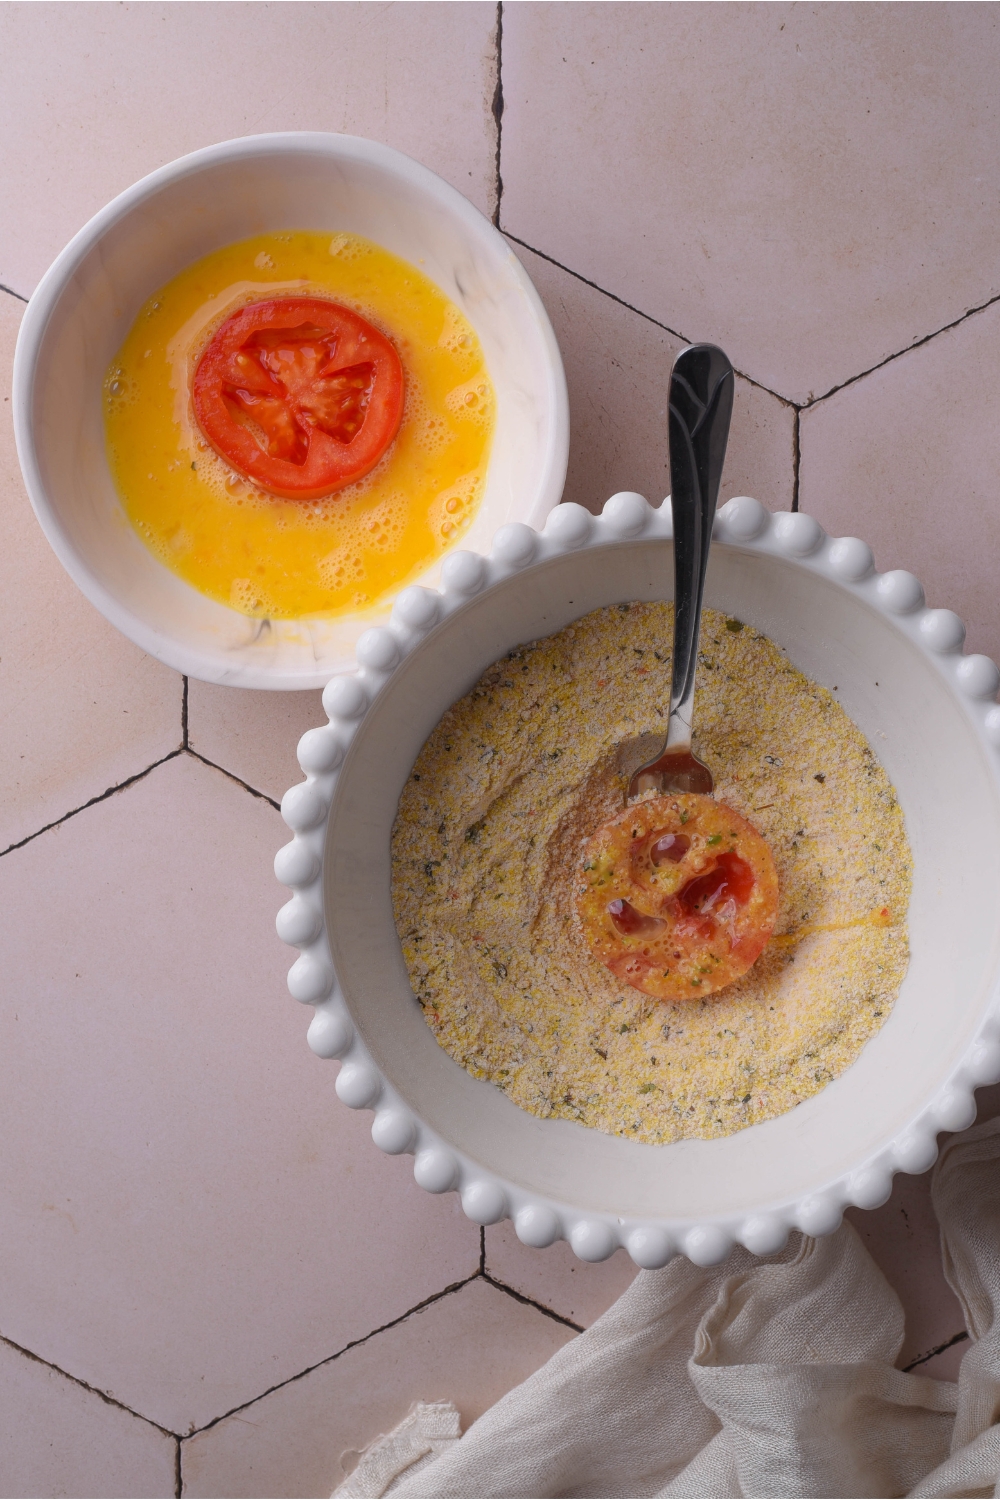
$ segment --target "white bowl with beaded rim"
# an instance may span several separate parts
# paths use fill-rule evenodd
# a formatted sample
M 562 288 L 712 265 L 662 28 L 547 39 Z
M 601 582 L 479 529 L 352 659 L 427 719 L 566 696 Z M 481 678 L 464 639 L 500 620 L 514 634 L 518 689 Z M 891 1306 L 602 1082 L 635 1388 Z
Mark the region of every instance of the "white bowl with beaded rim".
M 413 998 L 393 920 L 390 886 L 390 835 L 400 792 L 424 741 L 446 708 L 468 691 L 487 666 L 518 644 L 550 635 L 591 610 L 617 602 L 672 597 L 671 513 L 627 492 L 611 498 L 598 519 L 573 504 L 554 509 L 541 535 L 518 523 L 498 531 L 489 558 L 458 551 L 444 565 L 441 591 L 409 588 L 397 600 L 389 626 L 372 629 L 357 644 L 357 672 L 333 680 L 323 696 L 330 723 L 306 732 L 298 748 L 306 780 L 286 793 L 281 812 L 296 836 L 276 857 L 277 878 L 296 891 L 276 919 L 280 937 L 301 950 L 287 981 L 294 997 L 315 1007 L 307 1038 L 319 1057 L 342 1059 L 335 1087 L 346 1106 L 374 1111 L 373 1141 L 387 1153 L 413 1152 L 415 1180 L 430 1192 L 459 1191 L 466 1215 L 484 1225 L 510 1217 L 522 1242 L 540 1247 L 564 1236 L 582 1260 L 602 1260 L 623 1244 L 640 1267 L 656 1267 L 680 1251 L 699 1264 L 718 1264 L 737 1241 L 758 1255 L 776 1252 L 793 1228 L 818 1236 L 836 1229 L 846 1205 L 874 1208 L 888 1197 L 895 1171 L 922 1172 L 936 1159 L 938 1131 L 963 1129 L 975 1118 L 974 1088 L 1000 1079 L 1000 709 L 995 702 L 1000 674 L 991 659 L 963 653 L 964 625 L 951 610 L 925 608 L 922 585 L 906 571 L 875 572 L 870 547 L 856 538 L 832 539 L 805 513 L 771 513 L 749 496 L 732 499 L 718 512 L 705 603 L 751 623 L 785 648 L 794 666 L 830 688 L 872 745 L 898 791 L 914 856 L 909 968 L 891 1015 L 846 1073 L 792 1111 L 724 1138 L 651 1145 L 528 1114 L 491 1084 L 473 1078 L 438 1045 Z
M 466 198 L 426 167 L 380 143 L 345 135 L 293 132 L 248 137 L 209 147 L 162 167 L 127 190 L 98 213 L 57 257 L 31 298 L 19 332 L 14 368 L 14 421 L 19 457 L 30 499 L 47 538 L 75 583 L 108 620 L 145 650 L 184 674 L 227 685 L 287 690 L 318 687 L 353 665 L 354 646 L 367 628 L 388 617 L 394 594 L 363 614 L 267 621 L 252 619 L 200 593 L 156 558 L 129 523 L 106 461 L 101 397 L 104 374 L 146 299 L 178 273 L 212 251 L 255 234 L 293 229 L 351 231 L 418 265 L 468 318 L 480 339 L 496 395 L 496 422 L 483 500 L 460 544 L 485 551 L 497 526 L 514 520 L 540 526 L 563 492 L 568 455 L 568 404 L 562 362 L 552 328 L 531 281 L 503 237 Z M 417 582 L 436 583 L 440 575 L 440 558 Z

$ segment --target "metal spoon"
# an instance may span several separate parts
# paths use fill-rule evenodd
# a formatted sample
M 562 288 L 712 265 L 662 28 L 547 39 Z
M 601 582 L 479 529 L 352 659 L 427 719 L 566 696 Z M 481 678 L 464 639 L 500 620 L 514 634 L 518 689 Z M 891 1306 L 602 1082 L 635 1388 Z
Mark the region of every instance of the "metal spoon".
M 672 368 L 669 391 L 669 444 L 674 542 L 675 604 L 672 678 L 667 736 L 659 755 L 632 775 L 628 789 L 628 800 L 652 791 L 660 795 L 691 792 L 709 795 L 714 791 L 712 773 L 692 752 L 692 719 L 704 583 L 733 403 L 734 379 L 732 365 L 722 350 L 710 344 L 692 345 L 679 353 Z

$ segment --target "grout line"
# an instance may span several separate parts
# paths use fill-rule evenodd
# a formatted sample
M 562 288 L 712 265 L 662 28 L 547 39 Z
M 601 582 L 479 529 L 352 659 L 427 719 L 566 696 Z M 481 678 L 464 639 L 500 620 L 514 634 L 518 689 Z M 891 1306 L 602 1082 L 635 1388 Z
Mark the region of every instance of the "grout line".
M 176 1434 L 150 1418 L 146 1417 L 79 1377 L 73 1375 L 55 1364 L 0 1333 L 0 1342 L 10 1348 L 95 1395 L 108 1405 L 125 1412 L 156 1429 L 167 1436 L 178 1438 Z
M 189 736 L 189 678 L 185 675 L 182 679 L 183 684 L 182 695 L 181 723 L 182 735 L 182 747 L 185 751 L 190 749 Z
M 508 230 L 503 230 L 505 237 L 621 306 L 686 344 L 693 342 L 688 336 L 666 324 L 612 292 L 572 269 L 518 237 Z M 786 406 L 797 411 L 796 403 L 789 398 L 781 395 L 744 372 L 734 368 L 734 373 L 742 380 L 773 397 Z
M 982 303 L 971 308 L 954 320 L 921 337 L 905 347 L 887 356 L 870 367 L 836 385 L 821 395 L 803 403 L 800 409 L 808 410 L 842 390 L 936 338 L 940 334 L 955 328 L 971 317 L 1000 301 L 1000 293 L 992 296 Z
M 499 228 L 503 185 L 501 174 L 502 119 L 504 108 L 502 77 L 503 7 L 503 0 L 497 0 L 496 17 L 496 48 L 497 70 L 496 82 L 491 109 L 496 128 L 495 173 L 495 186 L 496 202 L 492 221 L 495 227 Z
M 183 1493 L 182 1464 L 181 1453 L 181 1441 L 179 1437 L 175 1437 L 175 1473 L 174 1492 L 175 1500 L 181 1500 Z
M 957 327 L 965 321 L 1000 301 L 1000 292 L 968 310 L 952 321 L 934 330 L 819 395 L 801 403 L 779 393 L 740 370 L 734 370 L 738 377 L 775 398 L 798 413 L 810 409 L 877 370 L 929 342 L 941 334 Z M 687 336 L 572 269 L 518 237 L 508 230 L 504 230 L 505 237 L 627 309 L 677 338 L 692 342 Z
M 496 0 L 496 86 L 493 90 L 493 103 L 490 107 L 496 127 L 496 153 L 495 166 L 496 188 L 496 206 L 493 210 L 493 226 L 499 229 L 499 206 L 504 195 L 504 181 L 499 170 L 499 154 L 504 127 L 504 0 Z
M 8 294 L 27 305 L 29 299 L 5 284 L 0 283 L 0 291 Z
M 480 1278 L 478 1272 L 463 1280 L 453 1283 L 417 1304 L 396 1318 L 363 1336 L 349 1342 L 334 1354 L 318 1361 L 285 1380 L 276 1383 L 252 1398 L 223 1413 L 209 1422 L 185 1435 L 185 1439 L 207 1431 L 233 1415 L 245 1410 L 265 1397 L 302 1379 L 317 1370 L 334 1362 L 348 1352 L 366 1343 L 378 1335 L 399 1325 L 412 1316 L 421 1312 Z
M 956 1345 L 969 1339 L 969 1333 L 964 1329 L 945 1342 L 909 1363 L 904 1369 L 904 1373 L 909 1372 L 928 1361 L 935 1356 Z
M 480 1248 L 479 1271 L 480 1276 L 486 1276 L 486 1251 L 485 1226 L 480 1226 Z
M 233 781 L 255 797 L 266 802 L 276 810 L 280 810 L 280 803 L 265 793 L 254 787 L 235 774 L 191 748 L 189 744 L 185 744 L 182 750 L 174 753 L 184 753 L 197 760 L 206 766 L 217 770 L 222 774 Z
M 74 817 L 80 813 L 122 791 L 145 778 L 151 771 L 184 753 L 181 748 L 177 748 L 152 763 L 144 769 L 123 781 L 108 788 L 102 793 L 94 796 L 84 803 L 20 840 L 0 851 L 0 857 L 20 849 L 38 837 Z
M 560 1314 L 545 1305 L 505 1284 L 484 1271 L 481 1274 L 486 1283 L 501 1291 L 519 1303 L 532 1307 L 552 1320 L 570 1328 L 579 1333 L 585 1332 L 583 1326 Z
M 187 691 L 187 679 L 185 678 L 184 710 L 182 720 L 184 744 L 155 761 L 141 771 L 110 787 L 60 817 L 0 851 L 0 857 L 16 851 L 35 839 L 93 806 L 130 787 L 150 774 L 154 769 L 183 754 L 188 755 L 210 768 L 215 769 L 255 797 L 266 802 L 276 810 L 280 810 L 280 803 L 232 773 L 191 748 L 187 743 L 186 697 Z
M 800 488 L 800 464 L 801 460 L 800 437 L 800 409 L 795 407 L 793 427 L 793 493 L 791 507 L 792 512 L 797 512 L 799 508 Z

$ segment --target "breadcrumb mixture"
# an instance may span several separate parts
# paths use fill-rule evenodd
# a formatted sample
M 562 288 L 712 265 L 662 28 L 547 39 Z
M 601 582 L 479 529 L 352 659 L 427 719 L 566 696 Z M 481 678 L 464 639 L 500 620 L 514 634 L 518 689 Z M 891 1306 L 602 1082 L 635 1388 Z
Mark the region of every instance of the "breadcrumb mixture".
M 439 1043 L 474 1076 L 490 1080 L 527 1111 L 654 1143 L 723 1136 L 786 1112 L 844 1072 L 888 1016 L 909 962 L 906 919 L 913 864 L 895 791 L 865 739 L 829 691 L 804 677 L 767 636 L 709 609 L 702 620 L 694 749 L 714 773 L 716 795 L 747 817 L 770 843 L 782 893 L 774 938 L 747 976 L 705 1001 L 661 1002 L 622 983 L 591 957 L 577 926 L 573 895 L 579 849 L 596 826 L 622 808 L 628 777 L 662 742 L 669 694 L 672 606 L 654 602 L 601 608 L 547 639 L 517 649 L 488 669 L 474 689 L 446 713 L 422 750 L 401 796 L 392 841 L 394 915 L 415 995 Z

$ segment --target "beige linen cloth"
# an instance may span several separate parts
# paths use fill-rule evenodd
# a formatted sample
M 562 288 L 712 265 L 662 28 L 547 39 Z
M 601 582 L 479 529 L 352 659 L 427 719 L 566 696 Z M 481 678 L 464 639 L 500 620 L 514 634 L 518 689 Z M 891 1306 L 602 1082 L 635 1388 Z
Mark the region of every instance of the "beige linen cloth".
M 971 1339 L 957 1385 L 893 1368 L 905 1333 L 901 1304 L 848 1222 L 827 1239 L 793 1236 L 783 1253 L 762 1261 L 739 1249 L 722 1266 L 704 1270 L 679 1257 L 660 1271 L 643 1272 L 612 1308 L 459 1436 L 458 1414 L 448 1402 L 417 1404 L 396 1431 L 370 1445 L 337 1496 L 487 1497 L 638 1496 L 716 1497 L 993 1496 L 1000 1490 L 1000 1119 L 953 1137 L 943 1149 L 932 1183 L 947 1278 L 961 1301 Z

